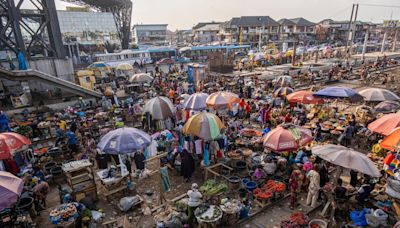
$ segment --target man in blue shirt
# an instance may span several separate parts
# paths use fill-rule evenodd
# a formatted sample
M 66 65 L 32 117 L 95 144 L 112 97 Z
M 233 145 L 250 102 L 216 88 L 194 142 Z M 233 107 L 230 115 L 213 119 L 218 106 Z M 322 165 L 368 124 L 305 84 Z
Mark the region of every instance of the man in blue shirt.
M 69 148 L 71 152 L 78 152 L 77 143 L 77 139 L 74 133 L 70 130 L 68 130 L 68 133 L 67 131 L 66 135 L 68 139 L 67 144 L 68 144 L 68 148 Z

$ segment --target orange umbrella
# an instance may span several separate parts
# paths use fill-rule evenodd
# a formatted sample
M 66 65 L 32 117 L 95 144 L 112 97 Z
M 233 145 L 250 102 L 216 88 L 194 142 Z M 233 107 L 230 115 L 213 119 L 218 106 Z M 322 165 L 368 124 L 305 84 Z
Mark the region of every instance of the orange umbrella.
M 294 103 L 313 104 L 321 104 L 324 102 L 323 99 L 316 97 L 313 96 L 313 92 L 311 91 L 306 91 L 302 90 L 304 91 L 297 91 L 290 94 L 286 97 L 290 103 Z
M 219 91 L 221 92 L 217 92 L 210 94 L 206 101 L 207 106 L 212 107 L 215 109 L 228 107 L 233 103 L 239 103 L 240 101 L 239 97 L 235 94 L 230 92 Z
M 380 146 L 385 149 L 392 151 L 395 151 L 400 145 L 399 146 L 400 140 L 400 128 L 395 128 L 380 144 Z
M 399 113 L 395 113 L 393 114 L 389 114 L 385 115 L 369 124 L 368 127 L 368 129 L 374 132 L 381 134 L 385 136 L 388 136 L 395 128 L 400 127 L 400 115 Z

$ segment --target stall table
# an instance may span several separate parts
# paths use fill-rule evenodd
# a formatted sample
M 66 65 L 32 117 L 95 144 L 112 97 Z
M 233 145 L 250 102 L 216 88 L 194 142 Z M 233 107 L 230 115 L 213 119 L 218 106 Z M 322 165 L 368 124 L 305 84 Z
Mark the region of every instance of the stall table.
M 62 168 L 67 178 L 67 182 L 69 186 L 73 191 L 76 200 L 78 201 L 83 198 L 89 195 L 95 199 L 97 199 L 97 189 L 94 178 L 92 167 L 92 163 L 87 159 L 82 160 L 69 162 L 62 165 Z
M 104 190 L 104 194 L 108 200 L 108 197 L 117 193 L 122 192 L 127 190 L 127 187 L 126 180 L 129 175 L 129 173 L 127 173 L 122 176 L 114 177 L 110 177 L 104 178 L 104 173 L 109 171 L 107 170 L 109 169 L 105 169 L 101 170 L 96 173 L 99 178 L 100 178 L 102 186 Z

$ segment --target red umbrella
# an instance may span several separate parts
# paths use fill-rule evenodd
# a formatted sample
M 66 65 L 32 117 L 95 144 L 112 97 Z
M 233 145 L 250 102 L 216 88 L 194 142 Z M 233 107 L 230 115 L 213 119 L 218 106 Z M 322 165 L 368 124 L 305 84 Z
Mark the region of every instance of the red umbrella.
M 323 99 L 313 96 L 313 92 L 309 91 L 297 91 L 287 95 L 287 98 L 290 103 L 294 103 L 311 104 L 321 104 L 324 102 Z
M 294 125 L 282 125 L 268 133 L 264 139 L 264 146 L 272 150 L 277 152 L 288 151 L 292 151 L 296 150 L 300 147 L 305 145 L 313 140 L 312 133 L 309 129 Z
M 1 133 L 0 136 L 0 160 L 3 159 L 7 159 L 11 158 L 11 155 L 16 151 L 27 148 L 31 143 L 29 139 L 26 137 L 22 135 L 15 133 Z
M 393 114 L 389 114 L 385 115 L 369 124 L 368 127 L 368 129 L 374 132 L 381 134 L 385 136 L 388 136 L 395 128 L 400 127 L 400 115 L 399 113 L 395 113 Z

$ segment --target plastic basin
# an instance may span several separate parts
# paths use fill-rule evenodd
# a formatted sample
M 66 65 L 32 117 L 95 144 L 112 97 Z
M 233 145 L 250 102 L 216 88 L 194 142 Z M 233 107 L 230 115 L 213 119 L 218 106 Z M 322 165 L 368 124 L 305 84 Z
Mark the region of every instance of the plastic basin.
M 253 181 L 250 181 L 246 183 L 245 186 L 247 190 L 252 192 L 253 190 L 257 188 L 257 183 Z

